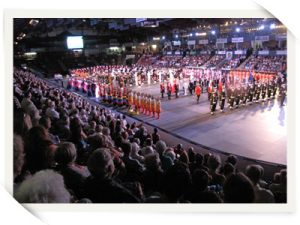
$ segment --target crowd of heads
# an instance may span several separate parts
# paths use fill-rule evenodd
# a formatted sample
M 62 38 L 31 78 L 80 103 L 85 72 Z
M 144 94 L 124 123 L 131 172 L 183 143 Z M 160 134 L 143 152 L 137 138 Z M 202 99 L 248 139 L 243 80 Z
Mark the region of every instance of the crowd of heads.
M 43 80 L 36 77 L 33 73 L 14 68 L 14 138 L 13 142 L 14 158 L 14 196 L 19 202 L 26 203 L 258 203 L 262 202 L 269 203 L 286 201 L 287 174 L 285 168 L 275 174 L 273 181 L 265 180 L 263 167 L 256 164 L 250 165 L 242 170 L 238 167 L 239 159 L 234 156 L 229 156 L 226 160 L 222 161 L 219 155 L 210 153 L 202 154 L 199 150 L 180 144 L 173 146 L 166 143 L 161 137 L 160 133 L 157 129 L 149 130 L 143 124 L 129 123 L 124 115 L 116 114 L 101 106 L 90 103 L 87 99 L 63 89 L 50 86 Z
M 250 59 L 244 66 L 245 69 L 250 69 L 258 71 L 271 72 L 281 72 L 286 70 L 286 56 L 265 56 L 260 55 L 256 56 L 252 56 Z

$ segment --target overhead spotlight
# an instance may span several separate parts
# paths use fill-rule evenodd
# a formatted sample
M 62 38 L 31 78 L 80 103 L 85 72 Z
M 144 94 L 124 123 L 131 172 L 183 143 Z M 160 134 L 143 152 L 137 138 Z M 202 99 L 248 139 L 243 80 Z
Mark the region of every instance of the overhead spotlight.
M 175 38 L 178 38 L 178 35 L 176 33 Z
M 162 40 L 165 40 L 165 36 L 162 36 Z
M 273 22 L 270 26 L 270 29 L 275 29 L 276 27 L 276 26 Z
M 236 30 L 236 32 L 240 32 L 240 28 L 238 27 L 234 30 Z
M 215 29 L 214 31 L 213 29 L 211 32 L 212 35 L 215 35 L 216 33 Z
M 191 37 L 194 35 L 191 33 L 188 35 Z
M 234 24 L 237 24 L 237 21 L 235 21 Z
M 259 30 L 264 30 L 265 26 L 263 25 L 262 24 L 259 28 Z
M 30 25 L 35 26 L 39 23 L 39 20 L 33 19 L 32 18 L 29 22 Z

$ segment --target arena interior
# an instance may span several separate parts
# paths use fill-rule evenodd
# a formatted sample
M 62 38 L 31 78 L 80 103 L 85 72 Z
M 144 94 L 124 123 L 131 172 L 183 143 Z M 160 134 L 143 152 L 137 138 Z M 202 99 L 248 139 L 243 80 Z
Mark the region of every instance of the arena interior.
M 117 18 L 15 18 L 14 22 L 13 115 L 14 129 L 13 142 L 14 196 L 21 203 L 280 203 L 287 203 L 287 137 L 286 122 L 287 100 L 287 30 L 281 22 L 273 18 Z

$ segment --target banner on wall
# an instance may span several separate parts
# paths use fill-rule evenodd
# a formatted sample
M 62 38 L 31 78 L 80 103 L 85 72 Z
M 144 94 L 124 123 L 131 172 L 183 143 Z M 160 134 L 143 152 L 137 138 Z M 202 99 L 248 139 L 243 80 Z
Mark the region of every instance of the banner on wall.
M 226 51 L 217 51 L 217 54 L 221 55 L 225 55 L 226 53 Z
M 196 41 L 194 40 L 190 40 L 186 43 L 189 45 L 195 45 Z
M 218 38 L 216 41 L 216 43 L 227 43 L 227 38 Z
M 276 53 L 276 55 L 287 55 L 287 50 L 277 50 Z
M 262 55 L 269 55 L 269 50 L 262 50 L 257 52 L 259 53 L 257 54 Z
M 246 51 L 242 50 L 238 50 L 234 51 L 235 56 L 236 55 L 239 55 L 246 54 Z
M 173 41 L 173 45 L 176 46 L 180 46 L 181 45 L 181 41 Z
M 199 44 L 208 44 L 208 39 L 202 39 L 204 40 L 199 40 Z
M 175 55 L 180 55 L 181 54 L 180 51 L 175 51 Z
M 269 41 L 269 36 L 255 36 L 255 41 L 263 41 L 264 42 L 265 41 Z
M 233 43 L 239 43 L 244 42 L 244 38 L 242 37 L 234 37 L 236 38 L 232 38 L 231 41 Z
M 276 40 L 280 41 L 281 40 L 286 40 L 287 39 L 287 35 L 277 35 L 276 38 Z

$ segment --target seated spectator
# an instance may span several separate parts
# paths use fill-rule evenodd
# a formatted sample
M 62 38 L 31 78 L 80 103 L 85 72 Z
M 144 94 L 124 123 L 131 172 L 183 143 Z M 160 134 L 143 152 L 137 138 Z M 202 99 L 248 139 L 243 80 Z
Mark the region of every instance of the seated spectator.
M 51 129 L 51 120 L 50 118 L 46 116 L 42 116 L 39 121 L 39 125 L 45 128 L 45 129 L 48 134 L 49 138 L 53 143 L 58 144 L 60 142 L 59 138 L 51 133 L 50 132 L 49 130 Z
M 190 168 L 190 172 L 193 173 L 196 169 L 200 169 L 200 170 L 202 169 L 208 172 L 209 169 L 203 165 L 203 161 L 204 157 L 201 155 L 203 154 L 197 153 L 195 154 L 195 158 L 194 162 L 190 163 L 189 168 Z
M 52 100 L 49 104 L 48 109 L 47 107 L 46 112 L 45 114 L 53 120 L 55 120 L 59 119 L 59 113 L 56 111 L 55 106 L 55 102 L 53 101 Z
M 231 175 L 235 173 L 235 168 L 232 164 L 227 162 L 222 168 L 223 169 L 222 173 L 225 177 L 226 178 L 227 178 Z
M 253 203 L 255 200 L 255 193 L 253 185 L 249 178 L 247 177 L 242 173 L 238 173 L 236 174 L 232 174 L 226 181 L 224 185 L 224 199 L 225 203 Z
M 129 181 L 134 181 L 139 180 L 141 176 L 144 169 L 143 165 L 137 160 L 132 158 L 131 157 L 132 146 L 131 145 L 129 142 L 126 142 L 122 143 L 122 150 L 124 154 L 121 158 L 125 165 L 126 169 L 126 179 Z
M 208 171 L 206 171 L 202 169 L 196 169 L 192 175 L 192 183 L 191 187 L 184 196 L 184 199 L 187 200 L 192 203 L 221 203 L 223 202 L 221 198 L 214 191 L 210 191 L 208 188 L 208 184 L 209 184 L 211 178 L 207 172 Z
M 70 203 L 71 199 L 70 193 L 66 190 L 64 182 L 63 176 L 57 173 L 52 170 L 41 170 L 33 175 L 32 177 L 25 180 L 20 186 L 14 196 L 19 203 Z
M 163 194 L 164 192 L 166 198 L 166 202 L 170 202 L 175 203 L 179 202 L 180 198 L 185 194 L 186 194 L 189 189 L 191 185 L 191 178 L 189 170 L 186 164 L 179 162 L 177 163 L 176 163 L 167 170 L 164 177 L 163 182 Z
M 145 157 L 145 169 L 142 176 L 142 184 L 144 188 L 144 192 L 146 196 L 150 195 L 154 192 L 161 192 L 161 187 L 163 179 L 163 171 L 161 168 L 161 162 L 158 154 L 157 153 L 153 153 L 146 156 Z
M 14 115 L 13 126 L 14 133 L 15 133 L 23 137 L 24 137 L 27 132 L 32 128 L 32 122 L 30 116 L 27 114 L 21 109 L 14 111 Z
M 152 138 L 154 146 L 157 142 L 158 141 L 160 140 L 160 136 L 159 136 L 157 128 L 154 128 L 154 132 L 152 134 Z
M 287 201 L 287 173 L 286 169 L 283 169 L 280 171 L 279 184 L 271 184 L 269 188 L 272 192 L 274 195 L 276 203 L 286 203 Z
M 262 174 L 261 173 L 261 168 L 257 165 L 248 165 L 246 169 L 246 174 L 251 181 L 253 182 L 255 194 L 255 198 L 254 202 L 257 203 L 273 203 L 275 202 L 274 197 L 271 191 L 261 187 L 259 184 Z
M 24 150 L 24 144 L 22 139 L 21 136 L 14 134 L 13 139 L 13 153 L 14 151 L 13 157 L 14 155 L 13 162 L 13 177 L 14 179 L 20 175 L 21 174 L 24 163 L 24 155 L 25 157 Z
M 114 163 L 109 150 L 105 148 L 101 148 L 94 151 L 91 155 L 87 163 L 91 176 L 86 179 L 85 185 L 86 197 L 90 199 L 94 203 L 138 203 L 140 200 L 135 196 L 127 189 L 119 183 L 113 179 L 112 175 L 113 175 L 115 168 Z
M 132 149 L 131 154 L 130 153 L 131 158 L 138 160 L 140 163 L 144 163 L 144 157 L 138 154 L 139 150 L 140 152 L 140 148 L 139 146 L 136 142 L 132 142 L 131 145 L 132 145 Z
M 145 142 L 145 148 L 144 146 L 141 150 L 141 155 L 146 156 L 146 155 L 154 153 L 154 151 L 152 145 L 153 144 L 151 138 L 147 138 Z
M 21 103 L 21 106 L 23 110 L 26 114 L 30 115 L 32 122 L 33 122 L 39 119 L 39 112 L 37 108 L 33 102 L 31 100 L 32 96 L 30 91 L 26 91 L 28 92 L 25 92 L 24 97 Z M 34 125 L 36 125 L 35 123 Z
M 81 166 L 75 163 L 77 157 L 77 153 L 76 148 L 74 144 L 70 142 L 62 142 L 58 147 L 55 154 L 55 159 L 58 164 L 57 170 L 63 175 L 66 187 L 72 190 L 77 198 L 79 198 L 84 195 L 83 192 L 83 184 L 85 180 L 90 174 L 88 170 L 85 166 Z
M 213 185 L 218 185 L 223 186 L 225 181 L 225 177 L 221 174 L 220 175 L 219 170 L 221 163 L 221 159 L 219 155 L 211 155 L 208 160 L 208 166 L 210 175 L 211 173 L 212 179 L 210 184 Z
M 48 136 L 48 134 L 44 128 L 40 126 L 38 126 L 30 129 L 26 136 L 24 141 L 25 145 L 24 147 L 25 151 L 25 169 L 26 169 L 33 174 L 38 171 L 44 169 L 51 168 L 55 166 L 55 162 L 54 157 L 56 149 L 56 147 L 50 140 Z
M 55 124 L 55 130 L 60 139 L 64 140 L 68 140 L 69 139 L 71 134 L 70 127 L 70 120 L 68 116 L 64 114 L 65 115 L 60 116 L 60 118 Z
M 166 153 L 167 147 L 165 142 L 160 140 L 156 143 L 156 150 L 160 157 L 161 162 L 162 166 L 162 169 L 165 171 L 170 167 L 172 166 L 174 161 L 176 157 L 174 151 L 173 157 L 170 152 L 168 153 Z

